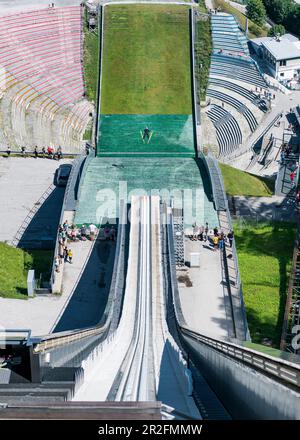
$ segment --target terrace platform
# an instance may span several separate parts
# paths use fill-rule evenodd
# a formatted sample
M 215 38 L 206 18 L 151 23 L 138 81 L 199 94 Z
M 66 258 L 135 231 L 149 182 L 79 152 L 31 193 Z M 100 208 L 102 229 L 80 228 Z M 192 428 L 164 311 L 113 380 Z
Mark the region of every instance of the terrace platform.
M 224 287 L 222 278 L 220 250 L 214 251 L 209 242 L 193 241 L 185 237 L 185 258 L 189 265 L 191 252 L 196 252 L 200 254 L 200 267 L 186 267 L 177 270 L 177 277 L 183 276 L 188 277 L 192 285 L 189 287 L 179 281 L 179 293 L 183 313 L 188 326 L 199 333 L 221 338 L 225 338 L 229 336 L 231 321 L 231 317 L 226 315 L 226 302 L 224 294 Z

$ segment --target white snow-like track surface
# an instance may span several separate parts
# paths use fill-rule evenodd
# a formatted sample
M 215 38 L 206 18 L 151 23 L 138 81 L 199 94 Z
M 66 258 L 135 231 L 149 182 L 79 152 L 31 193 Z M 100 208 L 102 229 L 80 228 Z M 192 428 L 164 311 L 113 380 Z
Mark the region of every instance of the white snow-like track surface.
M 160 226 L 160 212 L 159 197 L 143 197 L 133 196 L 131 207 L 131 224 L 128 267 L 124 302 L 122 314 L 119 326 L 115 333 L 101 345 L 96 348 L 82 365 L 84 372 L 84 382 L 76 392 L 73 400 L 80 401 L 104 401 L 108 398 L 120 401 L 149 401 L 158 400 L 189 418 L 201 418 L 198 410 L 193 399 L 190 395 L 190 384 L 187 378 L 188 374 L 186 363 L 177 345 L 167 329 L 161 261 L 162 256 Z

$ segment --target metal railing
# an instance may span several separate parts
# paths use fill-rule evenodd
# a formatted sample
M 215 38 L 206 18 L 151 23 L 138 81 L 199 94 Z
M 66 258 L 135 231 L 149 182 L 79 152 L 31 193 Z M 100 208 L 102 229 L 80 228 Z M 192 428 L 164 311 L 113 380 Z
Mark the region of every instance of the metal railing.
M 287 385 L 292 385 L 300 389 L 300 365 L 292 363 L 288 361 L 265 354 L 259 352 L 252 349 L 243 347 L 228 341 L 222 341 L 200 334 L 185 326 L 180 326 L 182 333 L 218 351 L 224 355 L 231 357 L 237 361 L 249 366 L 264 373 L 265 374 L 283 382 Z
M 203 158 L 203 161 L 210 178 L 212 189 L 215 209 L 218 211 L 224 211 L 227 209 L 226 196 L 222 178 L 217 161 L 211 153 L 209 152 L 207 156 L 202 153 L 201 157 Z
M 124 258 L 126 234 L 126 223 L 124 219 L 126 216 L 125 202 L 121 201 L 120 208 L 120 218 L 121 220 L 119 224 L 116 245 L 115 262 L 114 260 L 113 276 L 107 302 L 103 315 L 98 325 L 88 328 L 66 332 L 62 332 L 45 336 L 42 339 L 35 347 L 35 352 L 41 352 L 62 346 L 86 337 L 98 334 L 108 334 L 110 330 L 114 330 L 117 326 L 121 311 L 121 305 L 125 278 L 124 277 L 124 267 L 125 263 Z
M 252 141 L 250 137 L 250 144 L 245 147 L 247 148 L 241 148 L 243 149 L 236 150 L 235 154 L 231 154 L 225 157 L 220 157 L 220 160 L 225 163 L 238 158 L 250 151 L 253 151 L 253 149 L 255 145 L 258 141 L 261 138 L 266 135 L 267 131 L 268 132 L 281 116 L 282 112 L 280 112 L 276 114 L 276 115 L 269 123 L 262 132 L 257 135 L 257 132 L 254 132 L 252 136 Z
M 274 357 L 240 345 L 229 338 L 224 338 L 224 340 L 220 340 L 210 336 L 199 333 L 188 327 L 182 311 L 176 275 L 174 267 L 172 224 L 171 214 L 169 212 L 167 226 L 167 241 L 169 261 L 168 265 L 170 273 L 170 279 L 173 303 L 173 308 L 180 336 L 188 336 L 209 347 L 217 351 L 222 355 L 229 356 L 238 362 L 262 372 L 268 376 L 280 381 L 289 386 L 300 387 L 300 365 L 283 359 Z
M 51 184 L 46 190 L 43 194 L 34 205 L 34 206 L 29 212 L 25 218 L 17 232 L 14 237 L 11 243 L 13 246 L 17 247 L 24 233 L 28 227 L 30 223 L 34 217 L 36 213 L 40 208 L 42 204 L 43 204 L 53 191 L 55 189 L 55 185 Z
M 293 349 L 291 341 L 292 337 L 291 331 L 293 326 L 300 324 L 300 271 L 299 273 L 300 265 L 300 223 L 298 220 L 297 229 L 297 234 L 294 246 L 291 270 L 287 295 L 282 330 L 280 346 L 280 350 L 286 350 L 290 352 L 297 353 L 297 350 Z
M 76 195 L 75 188 L 78 180 L 85 171 L 86 162 L 89 156 L 85 159 L 85 156 L 82 154 L 74 160 L 70 174 L 68 180 L 65 191 L 59 222 L 60 226 L 64 220 L 65 211 L 74 211 L 76 207 L 76 202 L 79 197 L 80 185 Z M 53 260 L 51 274 L 51 287 L 55 284 L 57 273 L 55 269 L 55 259 L 58 254 L 59 247 L 58 232 L 57 230 L 55 247 Z M 72 203 L 69 202 L 70 194 L 72 187 L 74 192 L 72 199 Z M 85 160 L 83 170 L 81 170 L 81 164 Z M 64 263 L 62 261 L 61 268 L 63 270 Z M 62 271 L 58 274 L 62 278 Z M 81 178 L 79 184 L 79 186 L 81 182 Z

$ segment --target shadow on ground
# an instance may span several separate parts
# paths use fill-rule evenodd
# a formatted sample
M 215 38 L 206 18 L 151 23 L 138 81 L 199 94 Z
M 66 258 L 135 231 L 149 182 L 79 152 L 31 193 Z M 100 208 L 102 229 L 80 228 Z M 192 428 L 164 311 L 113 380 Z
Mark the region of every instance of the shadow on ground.
M 55 243 L 59 221 L 64 197 L 65 189 L 64 187 L 55 187 L 55 188 L 41 206 L 40 205 L 24 232 L 19 242 L 18 247 L 28 249 L 52 249 L 55 247 Z
M 76 329 L 80 329 L 97 325 L 101 319 L 106 306 L 108 296 L 110 287 L 114 261 L 115 251 L 115 242 L 102 241 L 97 240 L 90 255 L 89 259 L 66 307 L 54 328 L 53 333 Z

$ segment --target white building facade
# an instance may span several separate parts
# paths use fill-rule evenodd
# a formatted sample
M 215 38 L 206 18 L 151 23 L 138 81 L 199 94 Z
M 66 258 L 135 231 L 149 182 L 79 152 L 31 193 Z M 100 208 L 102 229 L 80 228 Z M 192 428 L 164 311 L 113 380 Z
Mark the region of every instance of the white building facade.
M 286 34 L 281 37 L 272 37 L 260 38 L 251 40 L 252 46 L 258 54 L 265 62 L 272 76 L 281 82 L 286 83 L 294 82 L 295 83 L 299 83 L 300 79 L 300 42 L 297 38 L 290 34 Z

